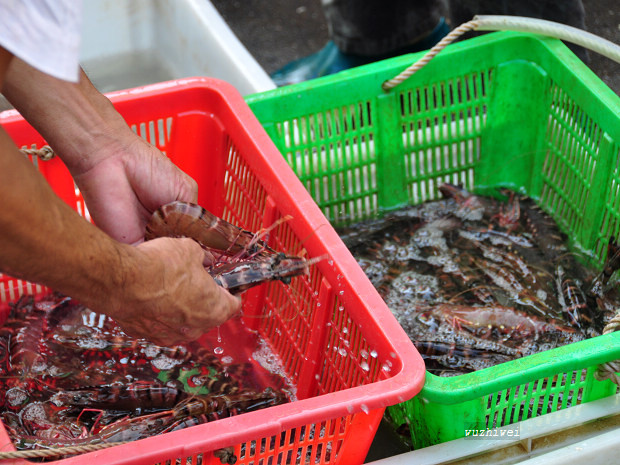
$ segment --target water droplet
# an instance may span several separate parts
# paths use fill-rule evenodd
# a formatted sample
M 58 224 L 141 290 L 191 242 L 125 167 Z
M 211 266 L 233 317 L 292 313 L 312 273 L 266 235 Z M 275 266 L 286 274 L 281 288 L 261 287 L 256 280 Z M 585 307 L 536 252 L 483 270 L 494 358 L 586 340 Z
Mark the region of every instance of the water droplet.
M 219 355 L 223 353 L 224 351 L 225 350 L 221 347 L 215 347 L 217 348 L 213 348 L 215 349 L 213 350 L 215 354 Z
M 314 376 L 317 381 L 320 380 L 320 376 L 319 374 L 315 374 L 315 376 Z
M 339 295 L 344 295 L 344 290 L 340 290 L 339 293 Z
M 226 364 L 230 364 L 233 363 L 234 359 L 230 355 L 226 355 L 221 358 L 222 363 Z
M 346 334 L 348 333 L 348 328 L 344 327 L 342 330 L 343 333 Z
M 361 404 L 361 408 L 363 412 L 367 414 L 369 413 L 369 409 L 367 405 L 365 404 Z
M 344 306 L 340 306 L 339 305 L 338 310 L 342 312 L 344 310 Z
M 365 359 L 367 359 L 369 355 L 367 351 L 365 350 L 361 350 L 360 353 L 361 357 Z
M 18 406 L 24 404 L 28 399 L 28 395 L 26 391 L 18 387 L 14 387 L 6 390 L 5 396 L 7 403 L 11 406 Z
M 383 363 L 382 370 L 389 373 L 391 371 L 391 367 L 386 363 L 384 365 Z
M 367 362 L 366 361 L 362 361 L 360 365 L 361 369 L 365 371 L 369 371 L 370 368 Z
M 156 358 L 151 361 L 152 366 L 159 370 L 168 370 L 183 362 L 180 360 L 176 360 L 162 354 Z
M 334 262 L 331 258 L 329 261 L 328 259 L 328 264 L 331 266 L 333 266 Z
M 373 358 L 377 358 L 378 354 L 376 350 L 373 349 L 372 351 L 371 349 L 370 356 Z
M 352 414 L 354 410 L 353 406 L 350 404 L 348 405 L 347 406 L 347 411 L 350 413 L 348 414 Z
M 317 304 L 317 307 L 321 307 L 321 302 L 317 302 L 316 306 Z
M 346 350 L 343 348 L 342 348 L 338 350 L 338 353 L 342 356 L 346 356 L 347 354 Z

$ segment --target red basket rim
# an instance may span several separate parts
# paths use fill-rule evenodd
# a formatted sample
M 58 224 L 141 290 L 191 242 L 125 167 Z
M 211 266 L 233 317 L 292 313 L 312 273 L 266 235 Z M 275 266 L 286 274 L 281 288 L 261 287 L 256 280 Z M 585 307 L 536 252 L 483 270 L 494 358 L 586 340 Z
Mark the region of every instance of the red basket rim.
M 344 297 L 344 302 L 365 308 L 364 321 L 356 321 L 371 340 L 382 340 L 382 359 L 394 360 L 393 367 L 385 379 L 343 390 L 232 417 L 159 436 L 155 436 L 112 448 L 87 454 L 105 455 L 107 463 L 114 464 L 126 459 L 130 447 L 133 455 L 137 448 L 147 456 L 157 453 L 160 458 L 164 449 L 167 457 L 185 451 L 188 443 L 200 444 L 201 450 L 210 450 L 280 433 L 284 430 L 312 423 L 359 413 L 363 414 L 411 399 L 422 389 L 425 377 L 425 365 L 419 353 L 315 202 L 289 166 L 241 96 L 232 85 L 218 79 L 202 77 L 190 77 L 106 94 L 116 106 L 139 99 L 146 99 L 160 95 L 200 88 L 217 93 L 228 108 L 235 113 L 238 128 L 247 140 L 259 154 L 263 154 L 263 160 L 251 160 L 250 163 L 264 163 L 264 157 L 269 155 L 270 171 L 260 173 L 266 175 L 265 184 L 286 185 L 285 194 L 278 197 L 278 207 L 288 214 L 304 219 L 315 236 L 308 240 L 307 247 L 314 247 L 317 256 L 329 252 L 336 259 L 329 265 L 324 261 L 314 266 L 335 268 L 353 290 L 364 290 L 363 295 L 353 291 Z M 17 122 L 22 119 L 14 110 L 0 114 L 0 124 Z M 58 461 L 64 463 L 84 463 L 85 455 Z M 290 226 L 297 234 L 295 222 Z

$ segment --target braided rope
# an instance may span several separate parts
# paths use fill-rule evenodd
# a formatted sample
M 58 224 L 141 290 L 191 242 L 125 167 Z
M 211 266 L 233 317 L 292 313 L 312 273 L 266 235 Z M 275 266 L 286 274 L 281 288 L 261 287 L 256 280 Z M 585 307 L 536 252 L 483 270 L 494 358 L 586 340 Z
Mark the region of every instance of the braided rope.
M 12 459 L 29 459 L 76 455 L 104 449 L 126 444 L 131 441 L 116 442 L 92 444 L 75 446 L 68 446 L 49 449 L 24 450 L 18 451 L 0 451 L 0 461 Z M 222 464 L 234 464 L 237 460 L 232 448 L 224 448 L 214 451 L 214 456 L 220 459 Z
M 600 364 L 594 375 L 596 379 L 601 381 L 603 380 L 610 379 L 618 386 L 620 386 L 620 374 L 620 360 L 616 360 Z M 620 310 L 608 323 L 603 330 L 603 334 L 608 334 L 620 329 Z
M 406 80 L 422 68 L 443 49 L 463 34 L 472 30 L 493 30 L 512 29 L 520 31 L 548 34 L 552 31 L 552 36 L 572 42 L 598 52 L 616 61 L 620 55 L 620 47 L 598 37 L 577 29 L 551 22 L 528 18 L 501 16 L 477 16 L 453 30 L 434 46 L 420 59 L 395 77 L 386 81 L 381 85 L 384 91 L 390 90 Z M 599 380 L 611 379 L 620 388 L 620 359 L 599 365 L 594 376 Z M 604 335 L 620 329 L 620 309 L 617 315 L 608 322 L 603 331 Z
M 39 149 L 31 149 L 23 148 L 19 150 L 25 155 L 35 156 L 42 160 L 42 161 L 46 161 L 50 160 L 54 158 L 55 154 L 53 150 L 49 145 L 45 145 Z
M 51 457 L 81 454 L 112 447 L 128 443 L 126 442 L 112 442 L 110 443 L 105 443 L 71 446 L 48 449 L 25 450 L 17 451 L 8 451 L 0 452 L 0 460 L 15 459 L 47 458 Z
M 434 46 L 419 60 L 395 77 L 384 82 L 382 85 L 383 90 L 387 91 L 400 84 L 422 68 L 444 48 L 460 36 L 469 31 L 477 29 L 479 25 L 479 21 L 474 19 L 460 25 L 449 33 Z
M 603 334 L 607 334 L 615 331 L 619 329 L 620 329 L 620 312 L 614 316 L 608 323 L 605 327 L 603 331 Z
M 387 91 L 401 83 L 427 64 L 439 52 L 462 34 L 471 30 L 490 31 L 509 30 L 539 34 L 548 36 L 573 43 L 596 52 L 610 59 L 620 63 L 620 46 L 612 42 L 583 30 L 559 23 L 533 18 L 514 16 L 490 15 L 476 15 L 473 19 L 459 26 L 452 31 L 426 53 L 420 60 L 392 79 L 385 81 L 382 85 L 383 90 Z

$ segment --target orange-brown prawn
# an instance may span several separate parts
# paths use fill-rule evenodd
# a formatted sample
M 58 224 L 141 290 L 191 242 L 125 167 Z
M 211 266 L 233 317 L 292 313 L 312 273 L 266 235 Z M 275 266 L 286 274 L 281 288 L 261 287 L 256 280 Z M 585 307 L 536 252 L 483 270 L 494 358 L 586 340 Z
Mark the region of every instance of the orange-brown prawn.
M 309 266 L 324 258 L 306 259 L 277 252 L 266 244 L 262 238 L 268 231 L 279 224 L 279 222 L 265 231 L 254 233 L 247 231 L 220 218 L 198 205 L 177 201 L 163 206 L 155 212 L 147 225 L 145 239 L 149 240 L 159 237 L 188 237 L 197 241 L 206 252 L 205 268 L 218 284 L 234 294 L 238 294 L 263 282 L 274 280 L 290 283 L 292 277 L 306 274 Z

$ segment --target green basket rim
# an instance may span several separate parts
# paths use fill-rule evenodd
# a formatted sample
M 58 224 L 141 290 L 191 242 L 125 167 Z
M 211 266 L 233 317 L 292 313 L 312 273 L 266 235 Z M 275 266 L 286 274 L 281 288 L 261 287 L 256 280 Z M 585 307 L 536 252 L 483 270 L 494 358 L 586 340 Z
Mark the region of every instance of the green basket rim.
M 425 67 L 402 84 L 389 91 L 381 90 L 381 83 L 395 75 L 422 57 L 426 52 L 404 55 L 344 71 L 339 73 L 245 97 L 247 104 L 266 110 L 282 111 L 282 105 L 295 109 L 296 115 L 303 115 L 305 109 L 311 109 L 313 94 L 337 93 L 338 88 L 346 85 L 350 94 L 359 94 L 360 100 L 367 98 L 368 86 L 377 86 L 377 96 L 428 85 L 435 80 L 434 74 L 445 61 L 457 58 L 466 50 L 469 54 L 482 50 L 487 46 L 499 47 L 508 42 L 523 50 L 523 57 L 508 57 L 509 61 L 519 60 L 528 61 L 528 57 L 536 64 L 535 58 L 543 57 L 546 63 L 552 63 L 555 69 L 550 73 L 552 78 L 564 87 L 578 86 L 583 95 L 579 102 L 584 111 L 615 140 L 620 140 L 620 98 L 560 40 L 535 34 L 507 31 L 489 33 L 449 45 Z M 453 404 L 478 398 L 516 385 L 559 374 L 592 367 L 620 358 L 620 334 L 613 333 L 566 345 L 470 373 L 451 377 L 440 377 L 426 372 L 426 380 L 423 389 L 416 397 L 443 404 Z M 364 89 L 356 89 L 355 81 L 367 83 Z M 466 72 L 476 69 L 476 65 L 465 63 Z
M 561 77 L 577 81 L 589 97 L 582 102 L 583 110 L 590 114 L 598 115 L 596 119 L 614 139 L 620 140 L 620 96 L 615 93 L 560 40 L 536 34 L 510 31 L 501 31 L 489 33 L 449 45 L 443 50 L 424 67 L 400 85 L 388 91 L 381 90 L 381 84 L 386 80 L 391 78 L 424 56 L 425 51 L 402 55 L 346 70 L 330 75 L 245 96 L 245 101 L 251 106 L 274 100 L 281 102 L 282 98 L 298 97 L 295 104 L 304 104 L 299 97 L 303 94 L 311 96 L 313 92 L 331 92 L 335 86 L 360 78 L 377 82 L 377 95 L 398 92 L 402 89 L 408 89 L 429 84 L 434 78 L 434 68 L 440 66 L 442 61 L 457 58 L 465 51 L 471 51 L 482 48 L 486 45 L 501 46 L 502 42 L 522 42 L 521 47 L 524 51 L 524 56 L 519 59 L 526 60 L 537 50 L 554 60 L 565 72 Z M 350 86 L 346 89 L 351 92 L 356 92 Z M 360 98 L 368 97 L 360 93 Z
M 442 377 L 431 374 L 427 371 L 425 385 L 417 397 L 443 404 L 454 404 L 478 398 L 511 387 L 558 374 L 581 370 L 620 358 L 620 332 L 614 332 L 549 350 L 506 362 L 474 372 L 452 377 Z

